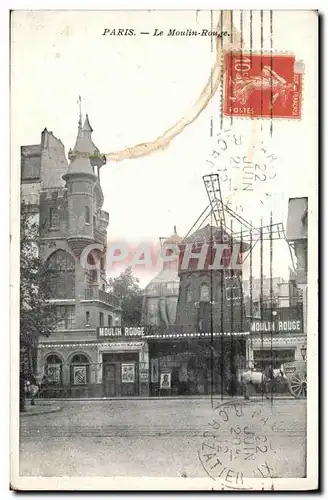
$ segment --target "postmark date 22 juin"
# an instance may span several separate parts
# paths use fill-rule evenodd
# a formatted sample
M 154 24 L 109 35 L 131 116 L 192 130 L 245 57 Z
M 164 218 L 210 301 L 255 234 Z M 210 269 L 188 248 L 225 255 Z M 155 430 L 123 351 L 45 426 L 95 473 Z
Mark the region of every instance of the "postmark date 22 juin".
M 199 451 L 199 458 L 207 474 L 214 479 L 219 479 L 232 487 L 241 488 L 246 477 L 268 478 L 273 477 L 274 472 L 270 460 L 273 451 L 270 443 L 264 433 L 264 429 L 268 424 L 268 417 L 260 411 L 253 411 L 238 404 L 226 405 L 218 406 L 212 419 L 208 424 L 209 428 L 203 434 L 203 439 Z

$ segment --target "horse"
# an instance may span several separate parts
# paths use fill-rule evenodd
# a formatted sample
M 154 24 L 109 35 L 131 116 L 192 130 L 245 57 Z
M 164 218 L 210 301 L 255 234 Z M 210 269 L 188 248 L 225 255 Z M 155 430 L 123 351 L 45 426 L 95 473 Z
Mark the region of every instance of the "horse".
M 262 372 L 260 372 L 248 369 L 249 370 L 239 370 L 237 373 L 237 379 L 244 392 L 244 398 L 248 400 L 249 398 L 249 394 L 248 390 L 250 383 L 251 385 L 261 387 L 267 399 L 269 399 L 268 390 L 269 386 L 271 385 L 272 381 L 279 379 L 279 378 L 284 379 L 285 377 L 284 373 L 280 368 L 276 369 L 267 369 Z

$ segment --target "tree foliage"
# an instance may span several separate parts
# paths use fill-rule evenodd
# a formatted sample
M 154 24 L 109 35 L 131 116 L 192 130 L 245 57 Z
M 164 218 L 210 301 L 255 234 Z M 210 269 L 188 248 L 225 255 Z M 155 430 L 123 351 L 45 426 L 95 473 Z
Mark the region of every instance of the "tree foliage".
M 57 325 L 57 314 L 55 306 L 48 302 L 50 295 L 47 284 L 47 279 L 44 266 L 39 256 L 40 237 L 39 236 L 39 226 L 35 219 L 34 215 L 25 204 L 21 204 L 21 210 L 20 233 L 20 335 L 21 343 L 32 347 L 37 345 L 39 336 L 43 336 L 48 337 Z
M 139 285 L 139 279 L 133 275 L 131 266 L 129 267 L 117 277 L 109 279 L 109 284 L 114 294 L 121 298 L 122 306 L 122 325 L 139 325 L 141 321 L 141 315 L 143 295 Z

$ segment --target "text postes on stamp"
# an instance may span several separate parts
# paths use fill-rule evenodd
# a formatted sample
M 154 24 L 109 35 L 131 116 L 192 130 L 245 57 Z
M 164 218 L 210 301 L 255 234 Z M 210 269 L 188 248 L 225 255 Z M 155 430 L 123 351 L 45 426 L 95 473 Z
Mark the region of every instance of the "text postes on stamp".
M 223 487 L 235 489 L 244 489 L 245 481 L 250 478 L 262 479 L 271 479 L 276 477 L 276 452 L 273 446 L 276 427 L 274 415 L 271 408 L 265 404 L 258 408 L 250 405 L 231 402 L 219 404 L 213 412 L 212 420 L 208 424 L 208 428 L 203 434 L 203 438 L 198 453 L 199 459 L 206 473 L 214 480 L 221 480 Z
M 291 55 L 271 54 L 249 54 L 241 52 L 237 53 L 225 53 L 225 81 L 224 114 L 228 116 L 263 118 L 278 118 L 301 119 L 302 97 L 302 72 L 296 72 L 295 57 Z

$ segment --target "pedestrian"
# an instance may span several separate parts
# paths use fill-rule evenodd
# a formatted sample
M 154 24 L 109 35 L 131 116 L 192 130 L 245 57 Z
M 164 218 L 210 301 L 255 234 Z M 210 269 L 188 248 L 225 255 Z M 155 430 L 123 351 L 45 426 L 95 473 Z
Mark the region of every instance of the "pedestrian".
M 31 400 L 30 405 L 34 406 L 35 404 L 35 398 L 39 391 L 39 386 L 38 381 L 36 376 L 32 374 L 30 378 L 29 385 L 29 391 L 31 395 Z
M 264 371 L 263 376 L 263 381 L 264 391 L 267 398 L 268 396 L 269 388 L 271 391 L 272 386 L 272 383 L 274 378 L 274 374 L 272 364 L 270 363 L 271 364 L 267 365 Z

